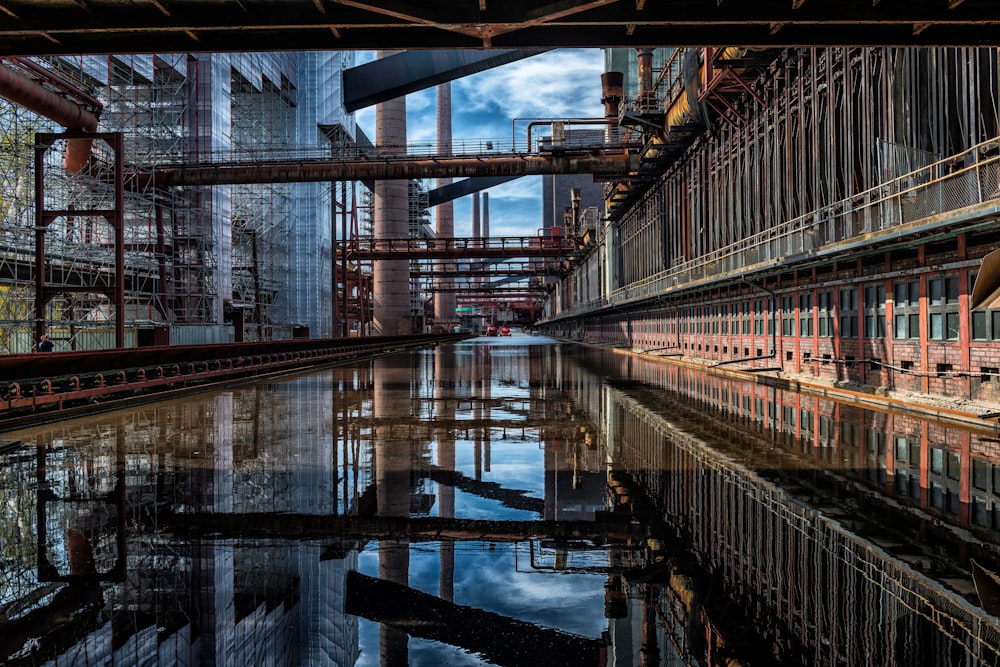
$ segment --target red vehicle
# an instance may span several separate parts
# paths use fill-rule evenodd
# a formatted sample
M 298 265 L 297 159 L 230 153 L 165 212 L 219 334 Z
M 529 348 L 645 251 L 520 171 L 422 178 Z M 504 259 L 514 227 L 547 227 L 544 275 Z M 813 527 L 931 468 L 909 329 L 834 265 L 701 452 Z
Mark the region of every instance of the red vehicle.
M 498 336 L 499 334 L 497 327 L 493 326 L 489 326 L 486 332 L 487 336 Z
M 505 326 L 500 328 L 500 335 L 503 336 L 510 336 L 511 332 L 509 328 Z

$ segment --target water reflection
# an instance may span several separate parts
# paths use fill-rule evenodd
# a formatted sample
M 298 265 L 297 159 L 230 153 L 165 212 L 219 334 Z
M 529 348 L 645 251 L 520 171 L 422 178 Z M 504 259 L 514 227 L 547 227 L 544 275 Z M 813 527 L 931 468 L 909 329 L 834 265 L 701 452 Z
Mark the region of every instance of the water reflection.
M 0 446 L 2 564 L 0 568 L 0 661 L 12 664 L 287 664 L 326 665 L 481 664 L 706 665 L 727 664 L 995 664 L 1000 643 L 998 620 L 981 610 L 968 568 L 972 558 L 998 570 L 993 514 L 1000 515 L 1000 468 L 991 436 L 664 365 L 520 336 L 477 340 L 297 377 L 3 436 Z

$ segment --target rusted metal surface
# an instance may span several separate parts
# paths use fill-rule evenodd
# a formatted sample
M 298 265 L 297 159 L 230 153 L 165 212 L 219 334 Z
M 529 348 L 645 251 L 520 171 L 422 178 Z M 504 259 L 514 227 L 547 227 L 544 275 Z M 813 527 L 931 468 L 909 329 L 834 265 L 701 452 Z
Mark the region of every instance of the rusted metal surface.
M 447 276 L 469 278 L 477 277 L 488 278 L 534 277 L 552 275 L 564 275 L 568 269 L 567 263 L 561 260 L 554 260 L 542 261 L 537 261 L 513 262 L 506 261 L 494 264 L 481 262 L 472 263 L 455 261 L 441 262 L 430 265 L 421 265 L 411 268 L 410 275 L 416 277 L 442 277 Z
M 354 181 L 486 176 L 513 176 L 559 174 L 592 174 L 604 176 L 624 175 L 633 170 L 632 160 L 622 150 L 605 154 L 543 155 L 524 153 L 511 156 L 491 154 L 427 158 L 410 158 L 398 156 L 350 160 L 334 159 L 306 159 L 296 162 L 258 162 L 250 164 L 221 163 L 215 164 L 196 164 L 174 167 L 157 167 L 156 183 L 163 187 L 231 184 Z
M 0 96 L 12 101 L 69 129 L 76 129 L 90 132 L 97 131 L 98 119 L 94 114 L 75 103 L 47 89 L 38 83 L 18 73 L 6 66 L 0 65 Z
M 125 2 L 119 0 L 4 0 L 0 5 L 0 55 L 144 53 L 254 51 L 265 45 L 268 50 L 483 49 L 575 47 L 642 47 L 657 43 L 681 46 L 711 46 L 721 44 L 745 46 L 851 45 L 905 46 L 994 44 L 998 9 L 992 0 L 913 0 L 905 3 L 856 0 L 823 3 L 782 0 L 635 2 L 624 0 L 576 0 L 554 3 L 532 1 L 428 0 L 419 3 L 375 2 L 371 0 L 265 0 L 236 2 L 215 0 Z
M 347 243 L 347 254 L 350 259 L 363 260 L 406 259 L 475 259 L 496 258 L 509 259 L 529 257 L 565 257 L 582 249 L 582 241 L 574 237 L 564 236 L 546 236 L 542 237 L 448 238 L 425 239 L 409 238 L 363 238 Z M 345 251 L 342 243 L 338 248 L 338 252 Z
M 461 339 L 460 335 L 411 336 L 305 340 L 189 346 L 169 346 L 98 351 L 25 354 L 0 357 L 0 429 L 25 416 L 49 419 L 58 418 L 59 411 L 121 397 L 147 396 L 170 390 L 191 389 L 210 383 L 283 372 L 396 350 Z

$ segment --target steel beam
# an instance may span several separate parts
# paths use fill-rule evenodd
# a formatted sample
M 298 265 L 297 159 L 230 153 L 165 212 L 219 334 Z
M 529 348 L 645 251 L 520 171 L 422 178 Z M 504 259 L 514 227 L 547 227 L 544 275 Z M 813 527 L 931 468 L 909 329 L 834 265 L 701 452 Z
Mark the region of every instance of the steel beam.
M 184 11 L 162 12 L 167 2 L 127 3 L 111 0 L 4 0 L 0 14 L 0 55 L 28 55 L 255 51 L 266 45 L 269 50 L 537 49 L 567 47 L 645 47 L 650 45 L 776 47 L 803 46 L 988 46 L 996 44 L 995 26 L 1000 19 L 1000 8 L 991 0 L 913 0 L 904 3 L 849 0 L 834 3 L 757 0 L 634 2 L 630 0 L 571 0 L 541 7 L 534 0 L 506 0 L 502 2 L 426 0 L 400 12 L 401 5 L 351 0 L 331 0 L 323 4 L 337 11 L 317 11 L 316 0 L 260 0 L 256 2 L 224 3 L 217 0 L 185 0 Z
M 350 113 L 369 106 L 443 83 L 541 53 L 545 50 L 516 49 L 511 50 L 458 51 L 454 50 L 416 50 L 402 52 L 343 71 L 344 108 Z

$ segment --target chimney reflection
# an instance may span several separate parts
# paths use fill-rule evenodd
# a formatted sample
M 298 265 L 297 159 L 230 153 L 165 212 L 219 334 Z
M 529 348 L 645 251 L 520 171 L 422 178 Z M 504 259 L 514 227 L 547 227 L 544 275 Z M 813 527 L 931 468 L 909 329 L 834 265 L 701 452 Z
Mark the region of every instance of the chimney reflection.
M 407 517 L 410 513 L 410 483 L 412 471 L 411 443 L 402 428 L 398 436 L 392 427 L 393 420 L 405 421 L 410 417 L 412 369 L 407 363 L 409 356 L 395 356 L 374 360 L 373 415 L 379 430 L 375 437 L 375 479 L 377 495 L 377 511 L 379 516 Z M 409 542 L 405 539 L 379 541 L 379 578 L 398 584 L 408 585 L 409 556 Z M 381 665 L 388 667 L 408 665 L 408 636 L 406 632 L 382 623 L 379 630 Z
M 457 387 L 459 380 L 454 346 L 445 346 L 438 349 L 435 359 L 434 377 L 435 403 L 440 411 L 437 416 L 447 424 L 454 421 L 456 414 L 456 401 L 451 387 Z M 441 541 L 439 548 L 439 597 L 447 601 L 453 601 L 454 595 L 455 547 L 452 541 Z M 442 470 L 453 471 L 456 463 L 454 430 L 448 427 L 437 430 L 437 464 Z M 438 499 L 438 515 L 443 518 L 455 518 L 455 490 L 453 486 L 439 483 L 437 487 Z

